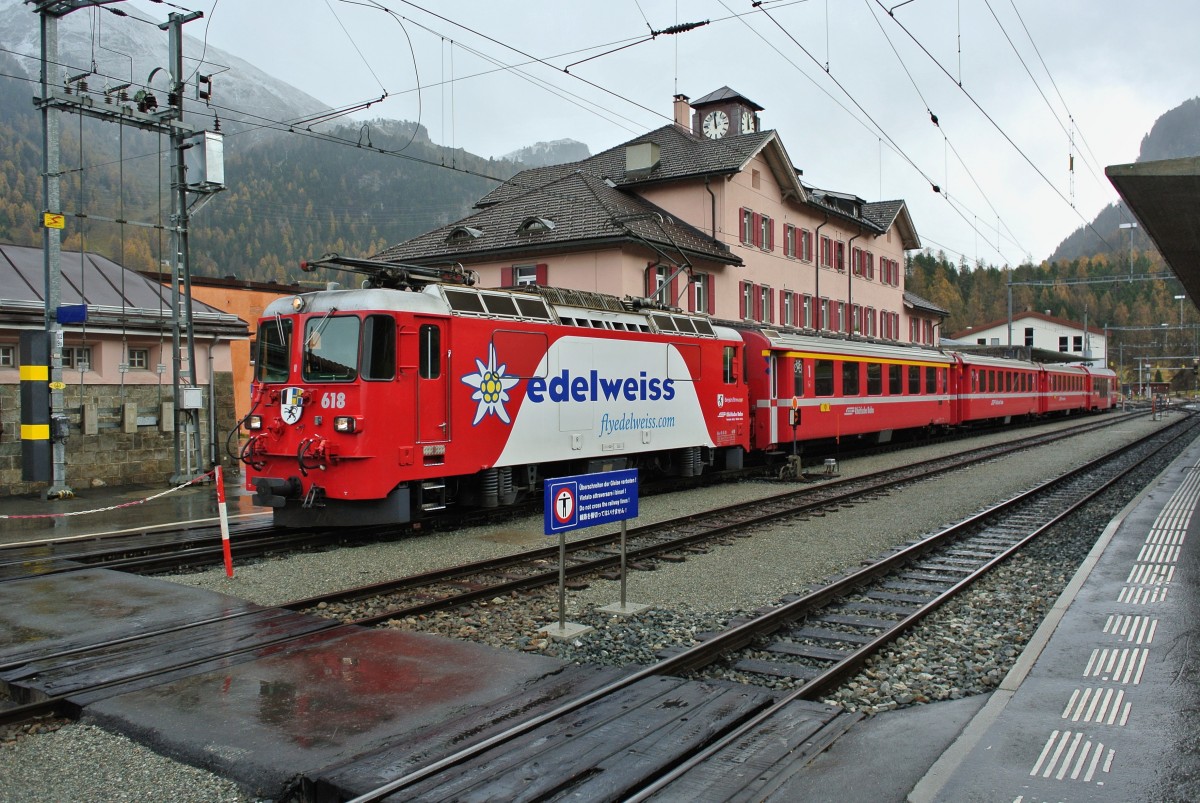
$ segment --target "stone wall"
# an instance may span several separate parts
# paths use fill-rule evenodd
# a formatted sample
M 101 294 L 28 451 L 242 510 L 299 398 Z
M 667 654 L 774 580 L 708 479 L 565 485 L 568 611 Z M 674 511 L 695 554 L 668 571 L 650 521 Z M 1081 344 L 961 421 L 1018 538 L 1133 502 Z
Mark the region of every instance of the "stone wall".
M 139 385 L 90 385 L 69 387 L 65 393 L 64 410 L 70 421 L 70 433 L 66 445 L 66 485 L 75 488 L 140 484 L 167 485 L 174 473 L 173 399 L 171 386 Z M 0 497 L 42 492 L 49 484 L 22 481 L 19 385 L 0 385 Z M 225 452 L 226 437 L 234 425 L 233 379 L 231 373 L 216 373 L 217 458 L 227 467 L 231 462 Z M 213 464 L 208 430 L 207 387 L 204 389 L 206 408 L 199 411 L 201 452 L 205 462 L 197 469 L 206 470 Z

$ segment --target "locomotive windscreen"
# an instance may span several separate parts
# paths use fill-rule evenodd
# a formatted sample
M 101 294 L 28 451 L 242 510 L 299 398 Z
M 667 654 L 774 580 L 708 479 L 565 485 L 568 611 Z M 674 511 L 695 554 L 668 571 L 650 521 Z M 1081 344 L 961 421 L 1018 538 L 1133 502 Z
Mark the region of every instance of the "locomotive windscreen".
M 286 382 L 289 378 L 289 358 L 292 328 L 292 319 L 276 318 L 261 324 L 257 334 L 257 349 L 255 379 L 259 382 L 268 383 Z

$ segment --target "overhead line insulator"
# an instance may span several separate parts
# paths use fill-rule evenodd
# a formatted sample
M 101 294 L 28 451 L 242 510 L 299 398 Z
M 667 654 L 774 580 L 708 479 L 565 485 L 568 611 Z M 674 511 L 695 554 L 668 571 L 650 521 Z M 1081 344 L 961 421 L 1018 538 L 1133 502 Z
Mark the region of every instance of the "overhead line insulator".
M 684 33 L 709 24 L 709 19 L 698 22 L 677 24 L 658 31 L 652 31 L 652 36 L 665 35 L 671 35 Z

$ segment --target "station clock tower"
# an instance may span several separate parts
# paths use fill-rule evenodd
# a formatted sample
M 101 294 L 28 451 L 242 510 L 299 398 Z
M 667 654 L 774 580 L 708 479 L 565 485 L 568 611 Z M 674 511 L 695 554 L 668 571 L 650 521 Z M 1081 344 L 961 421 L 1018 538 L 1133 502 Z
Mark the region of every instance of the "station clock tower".
M 762 111 L 762 107 L 730 88 L 725 86 L 695 101 L 691 105 L 694 112 L 693 125 L 693 134 L 710 139 L 720 139 L 731 136 L 757 132 L 759 128 L 759 120 L 757 112 Z

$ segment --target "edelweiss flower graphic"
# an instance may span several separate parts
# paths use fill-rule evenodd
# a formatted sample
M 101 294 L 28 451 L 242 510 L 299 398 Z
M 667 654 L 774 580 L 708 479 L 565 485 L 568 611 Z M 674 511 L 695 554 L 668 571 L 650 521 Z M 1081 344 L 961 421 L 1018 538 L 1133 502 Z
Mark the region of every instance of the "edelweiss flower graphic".
M 489 344 L 487 365 L 476 358 L 477 372 L 461 377 L 464 383 L 476 389 L 471 398 L 479 403 L 472 425 L 476 425 L 488 414 L 496 415 L 505 424 L 512 423 L 503 404 L 511 399 L 507 391 L 518 383 L 519 378 L 505 375 L 506 364 L 496 366 L 497 359 L 494 345 Z

